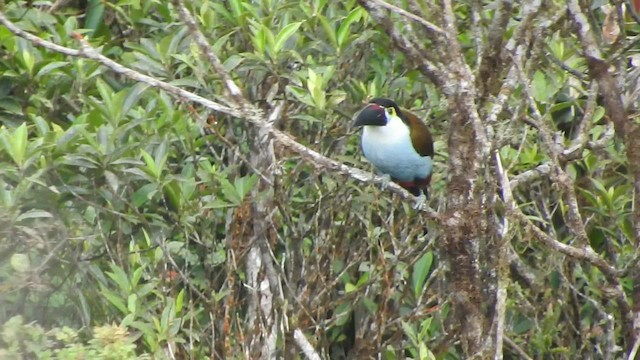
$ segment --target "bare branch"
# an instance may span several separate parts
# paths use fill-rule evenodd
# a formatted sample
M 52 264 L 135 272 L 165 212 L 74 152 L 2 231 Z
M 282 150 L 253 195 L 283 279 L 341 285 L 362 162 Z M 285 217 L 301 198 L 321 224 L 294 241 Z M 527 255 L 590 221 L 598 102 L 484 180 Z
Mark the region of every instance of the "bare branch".
M 625 124 L 627 117 L 621 95 L 615 80 L 609 70 L 609 65 L 603 58 L 599 47 L 588 20 L 579 3 L 578 0 L 568 0 L 568 7 L 570 14 L 571 12 L 573 22 L 577 25 L 579 37 L 583 48 L 591 76 L 598 81 L 604 101 L 608 111 L 609 116 L 616 127 L 616 131 L 621 138 L 624 138 L 626 129 Z
M 83 50 L 75 50 L 54 44 L 23 31 L 17 27 L 0 12 L 0 23 L 5 26 L 13 33 L 38 45 L 53 51 L 76 57 L 82 57 L 94 60 L 113 71 L 133 80 L 141 82 L 165 91 L 170 94 L 202 105 L 209 109 L 244 119 L 259 127 L 263 127 L 278 143 L 300 155 L 316 168 L 332 171 L 352 178 L 361 182 L 382 185 L 387 184 L 385 189 L 397 195 L 404 200 L 416 201 L 416 197 L 395 183 L 389 183 L 387 179 L 331 159 L 297 142 L 287 134 L 265 123 L 265 114 L 260 110 L 246 110 L 222 105 L 204 98 L 191 92 L 187 91 L 123 66 L 98 53 L 83 38 L 78 38 Z M 441 216 L 428 207 L 421 210 L 431 219 L 438 220 Z
M 579 39 L 583 49 L 589 70 L 589 75 L 598 82 L 600 93 L 607 117 L 614 125 L 616 135 L 624 141 L 626 154 L 630 170 L 633 175 L 634 190 L 633 195 L 635 204 L 640 204 L 640 126 L 629 118 L 629 114 L 623 100 L 622 89 L 611 70 L 610 64 L 604 59 L 595 34 L 582 7 L 581 3 L 577 0 L 567 0 L 567 6 L 573 22 L 578 29 Z M 622 322 L 626 346 L 632 346 L 640 337 L 640 331 L 634 324 L 634 317 L 639 316 L 640 312 L 634 316 L 630 309 L 625 294 L 618 284 L 616 288 L 616 300 L 621 308 Z M 634 206 L 633 213 L 634 240 L 636 248 L 640 246 L 640 206 Z
M 577 70 L 572 68 L 566 64 L 556 57 L 553 53 L 547 51 L 546 55 L 549 60 L 562 69 L 582 81 L 586 81 L 587 79 L 586 74 L 583 73 Z
M 190 31 L 190 33 L 208 61 L 214 68 L 214 69 L 223 82 L 227 91 L 235 102 L 243 106 L 247 105 L 246 99 L 244 98 L 240 89 L 231 78 L 224 68 L 222 63 L 214 52 L 207 40 L 199 29 L 192 15 L 186 8 L 183 1 L 179 0 L 173 0 L 172 2 L 177 9 L 181 20 L 186 24 Z
M 544 176 L 548 176 L 551 170 L 551 166 L 548 164 L 542 164 L 534 168 L 526 171 L 514 177 L 510 180 L 510 184 L 511 188 L 516 188 L 523 185 L 528 184 L 539 179 Z
M 312 360 L 320 360 L 321 358 L 307 339 L 304 334 L 301 330 L 296 328 L 294 331 L 294 340 L 302 352 L 303 352 L 307 359 Z
M 529 355 L 508 336 L 504 336 L 504 340 L 522 359 L 527 360 L 534 360 Z
M 376 4 L 391 11 L 409 19 L 422 25 L 429 34 L 434 37 L 441 37 L 445 35 L 445 33 L 443 29 L 419 16 L 413 14 L 403 9 L 393 5 L 381 0 L 368 0 L 366 1 L 372 4 Z
M 61 46 L 35 36 L 20 29 L 7 19 L 1 11 L 0 13 L 0 22 L 16 35 L 30 41 L 36 45 L 40 46 L 52 51 L 75 57 L 82 57 L 96 61 L 115 72 L 136 81 L 142 82 L 151 86 L 156 87 L 174 95 L 201 104 L 210 109 L 228 114 L 237 117 L 241 117 L 241 112 L 236 109 L 222 105 L 172 85 L 123 66 L 108 58 L 100 54 L 88 44 L 89 43 L 78 34 L 72 35 L 80 42 L 81 50 L 76 50 Z
M 576 127 L 575 136 L 570 145 L 561 152 L 560 157 L 563 161 L 565 161 L 576 159 L 582 155 L 582 151 L 589 145 L 589 130 L 591 129 L 592 117 L 595 111 L 597 105 L 598 83 L 593 81 L 588 91 L 588 97 L 586 103 L 586 107 L 583 113 L 583 115 Z
M 360 5 L 364 7 L 377 22 L 382 26 L 392 39 L 394 44 L 402 50 L 421 71 L 425 75 L 433 82 L 438 85 L 444 85 L 446 81 L 446 68 L 440 66 L 435 63 L 432 54 L 427 51 L 419 42 L 413 41 L 408 36 L 409 34 L 405 34 L 397 30 L 388 15 L 381 10 L 379 6 L 375 6 L 372 0 L 359 0 Z
M 509 225 L 509 219 L 505 215 L 502 220 L 502 228 L 499 234 L 497 271 L 498 275 L 495 305 L 495 313 L 493 323 L 495 334 L 495 354 L 494 359 L 499 360 L 503 358 L 503 342 L 505 326 L 507 295 L 507 288 L 509 281 L 508 277 Z M 503 167 L 501 158 L 498 150 L 494 150 L 495 167 L 502 191 L 503 201 L 508 209 L 513 210 L 517 206 L 514 200 L 513 195 L 508 176 Z
M 608 279 L 616 281 L 617 278 L 620 273 L 618 270 L 609 264 L 590 247 L 579 248 L 560 242 L 544 232 L 537 226 L 532 223 L 519 209 L 511 212 L 512 216 L 516 219 L 528 230 L 532 232 L 534 236 L 546 245 L 555 250 L 563 254 L 579 260 L 586 261 L 597 267 L 599 269 L 606 275 Z

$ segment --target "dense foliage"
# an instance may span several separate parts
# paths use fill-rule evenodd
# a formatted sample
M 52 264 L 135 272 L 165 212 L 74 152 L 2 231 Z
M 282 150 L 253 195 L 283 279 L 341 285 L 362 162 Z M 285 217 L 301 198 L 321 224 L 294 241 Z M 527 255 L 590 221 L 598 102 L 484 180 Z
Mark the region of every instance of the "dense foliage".
M 455 40 L 476 79 L 472 103 L 489 129 L 491 153 L 467 175 L 485 187 L 478 191 L 477 232 L 466 243 L 447 240 L 447 230 L 454 218 L 456 140 L 473 125 L 457 126 L 450 88 L 418 61 L 407 44 L 400 44 L 393 28 L 425 47 L 431 63 L 445 62 L 447 51 L 437 40 L 416 30 L 400 10 L 383 9 L 378 1 L 358 1 L 194 0 L 186 3 L 211 47 L 250 104 L 270 115 L 278 103 L 285 107 L 273 126 L 307 147 L 350 166 L 371 169 L 361 158 L 358 138 L 350 119 L 370 97 L 388 96 L 425 119 L 436 139 L 435 169 L 428 204 L 440 217 L 426 216 L 405 199 L 375 185 L 314 164 L 314 160 L 278 142 L 265 147 L 260 127 L 244 118 L 217 112 L 111 70 L 91 59 L 61 54 L 0 26 L 0 348 L 1 358 L 211 358 L 304 357 L 293 331 L 299 329 L 322 358 L 464 359 L 476 352 L 460 319 L 481 312 L 488 344 L 499 331 L 506 358 L 626 358 L 640 339 L 640 235 L 635 200 L 640 182 L 630 159 L 632 146 L 614 125 L 612 111 L 564 3 L 543 0 L 532 16 L 526 6 L 499 1 L 458 1 L 453 9 L 458 32 Z M 80 35 L 100 53 L 126 67 L 231 107 L 232 96 L 176 9 L 178 2 L 121 0 L 116 2 L 92 1 L 11 1 L 0 5 L 0 12 L 20 29 L 63 47 L 80 49 Z M 633 8 L 620 1 L 595 1 L 585 8 L 607 65 L 615 68 L 628 122 L 637 122 L 640 24 Z M 482 293 L 473 312 L 461 313 L 467 294 L 455 274 L 466 274 L 464 253 L 455 250 L 478 249 L 477 266 Z M 436 24 L 447 2 L 398 1 L 396 5 Z

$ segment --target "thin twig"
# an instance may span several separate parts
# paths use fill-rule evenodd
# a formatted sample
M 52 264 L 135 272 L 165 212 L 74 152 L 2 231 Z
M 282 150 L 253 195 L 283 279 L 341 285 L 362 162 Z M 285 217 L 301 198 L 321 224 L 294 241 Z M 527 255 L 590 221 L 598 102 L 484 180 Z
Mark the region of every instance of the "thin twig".
M 448 70 L 434 61 L 433 54 L 427 51 L 421 43 L 414 41 L 404 33 L 399 31 L 387 13 L 381 10 L 380 6 L 376 6 L 375 2 L 371 0 L 359 0 L 360 5 L 364 7 L 375 20 L 383 27 L 385 31 L 393 40 L 393 44 L 399 48 L 406 56 L 410 58 L 422 73 L 426 76 L 435 84 L 442 86 L 446 83 Z
M 445 35 L 445 31 L 438 26 L 428 21 L 423 18 L 409 12 L 403 9 L 393 5 L 381 0 L 367 0 L 367 2 L 373 3 L 385 8 L 397 14 L 407 18 L 424 26 L 428 33 L 433 36 L 439 36 L 441 37 Z
M 509 337 L 505 335 L 504 340 L 521 358 L 525 360 L 533 360 L 526 352 Z
M 81 37 L 76 37 L 81 44 L 83 50 L 76 50 L 61 46 L 39 38 L 20 29 L 7 19 L 4 14 L 0 11 L 0 23 L 5 26 L 13 33 L 37 45 L 53 51 L 75 57 L 82 57 L 94 60 L 113 71 L 133 80 L 142 82 L 165 91 L 170 94 L 202 105 L 207 108 L 249 121 L 256 126 L 265 128 L 274 139 L 278 143 L 302 156 L 308 162 L 317 168 L 332 171 L 352 178 L 361 182 L 382 185 L 387 185 L 385 189 L 397 195 L 402 199 L 415 201 L 416 197 L 395 183 L 389 183 L 387 178 L 373 174 L 326 157 L 319 153 L 297 142 L 289 135 L 265 123 L 265 115 L 261 110 L 249 111 L 231 106 L 225 106 L 164 82 L 143 74 L 121 65 L 98 53 Z M 428 218 L 439 221 L 440 215 L 431 209 L 424 207 L 421 209 Z
M 191 14 L 186 8 L 183 1 L 177 0 L 173 0 L 173 4 L 177 8 L 180 19 L 187 25 L 194 40 L 204 54 L 209 63 L 211 63 L 215 71 L 223 82 L 227 91 L 233 100 L 239 105 L 247 105 L 246 99 L 244 98 L 240 89 L 231 78 L 224 68 L 223 64 L 214 52 L 207 40 L 198 28 L 195 20 Z
M 552 237 L 535 225 L 532 222 L 528 217 L 519 210 L 511 212 L 514 218 L 518 220 L 526 229 L 531 231 L 534 236 L 544 244 L 557 251 L 570 257 L 588 262 L 595 266 L 603 272 L 610 281 L 616 279 L 620 273 L 617 269 L 606 262 L 606 260 L 599 256 L 590 246 L 581 248 L 563 243 Z

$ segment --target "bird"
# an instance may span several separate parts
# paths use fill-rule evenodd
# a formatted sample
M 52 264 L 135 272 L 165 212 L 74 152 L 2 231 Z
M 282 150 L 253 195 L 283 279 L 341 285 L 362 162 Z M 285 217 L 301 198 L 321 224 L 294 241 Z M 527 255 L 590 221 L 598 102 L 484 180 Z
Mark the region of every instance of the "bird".
M 402 110 L 393 100 L 385 98 L 374 98 L 358 113 L 353 124 L 356 127 L 362 127 L 361 145 L 364 156 L 369 162 L 373 164 L 377 171 L 388 177 L 415 196 L 426 197 L 432 174 L 434 149 L 432 136 L 426 124 L 415 115 L 406 110 Z

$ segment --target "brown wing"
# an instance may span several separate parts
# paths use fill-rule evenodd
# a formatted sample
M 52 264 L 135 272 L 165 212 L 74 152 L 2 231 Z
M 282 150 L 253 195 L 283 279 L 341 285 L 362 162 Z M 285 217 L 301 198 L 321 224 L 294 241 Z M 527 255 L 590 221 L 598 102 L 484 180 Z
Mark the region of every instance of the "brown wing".
M 433 141 L 431 133 L 425 123 L 410 112 L 406 110 L 402 110 L 406 121 L 409 126 L 412 143 L 417 152 L 422 156 L 426 156 L 433 157 L 434 153 Z

